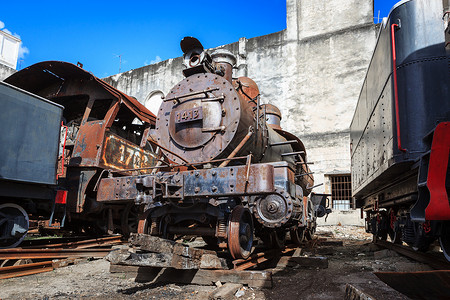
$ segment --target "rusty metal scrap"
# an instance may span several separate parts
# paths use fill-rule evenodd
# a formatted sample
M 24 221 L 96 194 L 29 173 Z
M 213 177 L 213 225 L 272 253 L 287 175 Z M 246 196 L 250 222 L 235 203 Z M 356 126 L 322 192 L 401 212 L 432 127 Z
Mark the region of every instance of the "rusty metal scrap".
M 70 63 L 59 61 L 47 61 L 38 63 L 24 69 L 19 72 L 12 75 L 4 81 L 36 94 L 39 94 L 43 86 L 48 86 L 52 84 L 62 88 L 56 90 L 53 94 L 60 97 L 70 94 L 70 88 L 63 86 L 70 81 L 81 82 L 87 82 L 92 91 L 99 87 L 111 97 L 118 99 L 143 120 L 143 121 L 154 124 L 156 117 L 150 112 L 137 100 L 116 89 L 102 80 L 96 77 L 89 72 L 77 66 Z M 108 99 L 107 96 L 102 99 Z
M 117 236 L 112 236 L 108 237 L 84 240 L 72 242 L 60 243 L 56 243 L 44 245 L 32 246 L 24 247 L 22 248 L 31 249 L 54 248 L 61 248 L 68 249 L 72 248 L 83 249 L 104 246 L 108 246 L 115 245 L 123 243 L 122 239 L 124 238 L 120 235 L 115 235 Z
M 4 279 L 35 274 L 46 272 L 53 271 L 52 261 L 45 261 L 43 262 L 34 263 L 15 266 L 4 267 L 0 268 L 0 279 Z
M 21 249 L 14 248 L 10 249 L 0 249 L 0 260 L 7 259 L 50 259 L 57 258 L 80 257 L 88 257 L 101 258 L 107 255 L 110 251 L 110 249 Z

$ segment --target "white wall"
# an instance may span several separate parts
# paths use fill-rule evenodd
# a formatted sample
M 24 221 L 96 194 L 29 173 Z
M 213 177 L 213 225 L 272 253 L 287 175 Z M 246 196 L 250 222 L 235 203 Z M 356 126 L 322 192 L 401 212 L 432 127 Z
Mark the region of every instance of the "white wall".
M 5 32 L 0 30 L 0 63 L 14 69 L 16 69 L 20 44 L 21 40 Z

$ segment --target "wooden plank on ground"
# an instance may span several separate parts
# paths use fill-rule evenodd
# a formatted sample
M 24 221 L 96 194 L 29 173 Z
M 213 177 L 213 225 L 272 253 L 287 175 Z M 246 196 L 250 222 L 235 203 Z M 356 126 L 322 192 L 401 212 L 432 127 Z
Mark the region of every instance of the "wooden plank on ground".
M 224 270 L 206 270 L 202 269 L 196 270 L 179 270 L 171 268 L 155 268 L 149 267 L 127 266 L 115 265 L 111 264 L 110 269 L 110 273 L 131 273 L 136 275 L 135 280 L 139 282 L 154 282 L 191 284 L 206 285 L 214 285 L 215 282 L 219 281 L 223 283 L 239 283 L 256 288 L 272 288 L 272 273 L 269 271 L 246 271 Z
M 243 287 L 243 285 L 238 283 L 227 283 L 225 284 L 220 287 L 213 293 L 209 296 L 209 299 L 214 300 L 230 300 L 235 298 L 234 296 L 237 291 L 241 288 Z
M 285 267 L 288 266 L 292 267 L 295 266 L 311 268 L 318 268 L 322 269 L 324 268 L 328 268 L 328 259 L 325 257 L 312 257 L 294 256 L 290 257 L 288 256 L 284 256 L 282 257 L 281 257 L 277 264 L 277 268 Z

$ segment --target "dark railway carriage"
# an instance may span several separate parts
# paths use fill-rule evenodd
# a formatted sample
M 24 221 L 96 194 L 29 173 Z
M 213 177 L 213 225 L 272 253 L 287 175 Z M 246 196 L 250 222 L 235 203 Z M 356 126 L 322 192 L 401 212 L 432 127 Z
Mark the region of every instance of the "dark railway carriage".
M 46 200 L 55 198 L 53 187 L 57 184 L 57 164 L 60 130 L 63 107 L 55 103 L 6 83 L 0 81 L 0 102 L 1 106 L 0 115 L 0 248 L 8 246 L 17 246 L 23 239 L 29 228 L 29 222 L 28 212 L 33 211 L 34 214 L 44 214 L 48 216 L 51 209 L 51 202 Z
M 413 0 L 398 2 L 392 9 L 387 19 L 383 20 L 374 52 L 361 92 L 351 127 L 352 192 L 358 204 L 366 213 L 366 229 L 379 238 L 385 239 L 389 235 L 393 242 L 405 242 L 420 250 L 425 250 L 438 236 L 447 259 L 450 259 L 449 151 L 450 147 L 450 47 L 446 41 L 449 36 L 448 19 L 449 2 L 440 0 Z
M 64 227 L 98 234 L 119 231 L 126 234 L 137 229 L 137 221 L 134 203 L 125 201 L 112 203 L 96 201 L 97 183 L 101 176 L 106 176 L 105 170 L 119 170 L 118 175 L 144 174 L 149 170 L 131 171 L 125 170 L 155 166 L 157 158 L 147 141 L 150 129 L 154 127 L 156 117 L 136 100 L 115 89 L 81 68 L 69 63 L 52 61 L 35 64 L 8 77 L 5 82 L 21 89 L 24 96 L 13 95 L 6 99 L 2 94 L 2 103 L 8 103 L 2 109 L 0 145 L 2 177 L 0 183 L 2 194 L 1 203 L 10 202 L 23 207 L 23 210 L 29 212 L 41 228 L 54 228 Z M 25 96 L 32 100 L 45 98 L 65 107 L 62 116 L 49 115 L 49 110 L 33 109 L 32 103 L 20 105 Z M 17 179 L 4 176 L 5 168 L 16 175 L 28 187 L 36 187 L 35 182 L 47 185 L 49 193 L 44 195 L 37 194 L 30 196 L 24 195 L 16 183 Z M 36 197 L 48 206 L 38 210 Z M 58 144 L 61 129 L 61 142 L 58 156 Z M 51 126 L 47 125 L 53 118 L 57 119 Z M 11 217 L 8 223 L 15 224 Z

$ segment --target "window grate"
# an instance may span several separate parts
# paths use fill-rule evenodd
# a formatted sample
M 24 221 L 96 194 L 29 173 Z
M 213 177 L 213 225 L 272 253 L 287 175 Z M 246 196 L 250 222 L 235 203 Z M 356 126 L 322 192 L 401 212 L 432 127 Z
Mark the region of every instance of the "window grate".
M 330 175 L 331 183 L 331 187 L 333 208 L 339 210 L 349 210 L 351 201 L 351 178 L 350 174 L 342 174 L 338 175 Z

